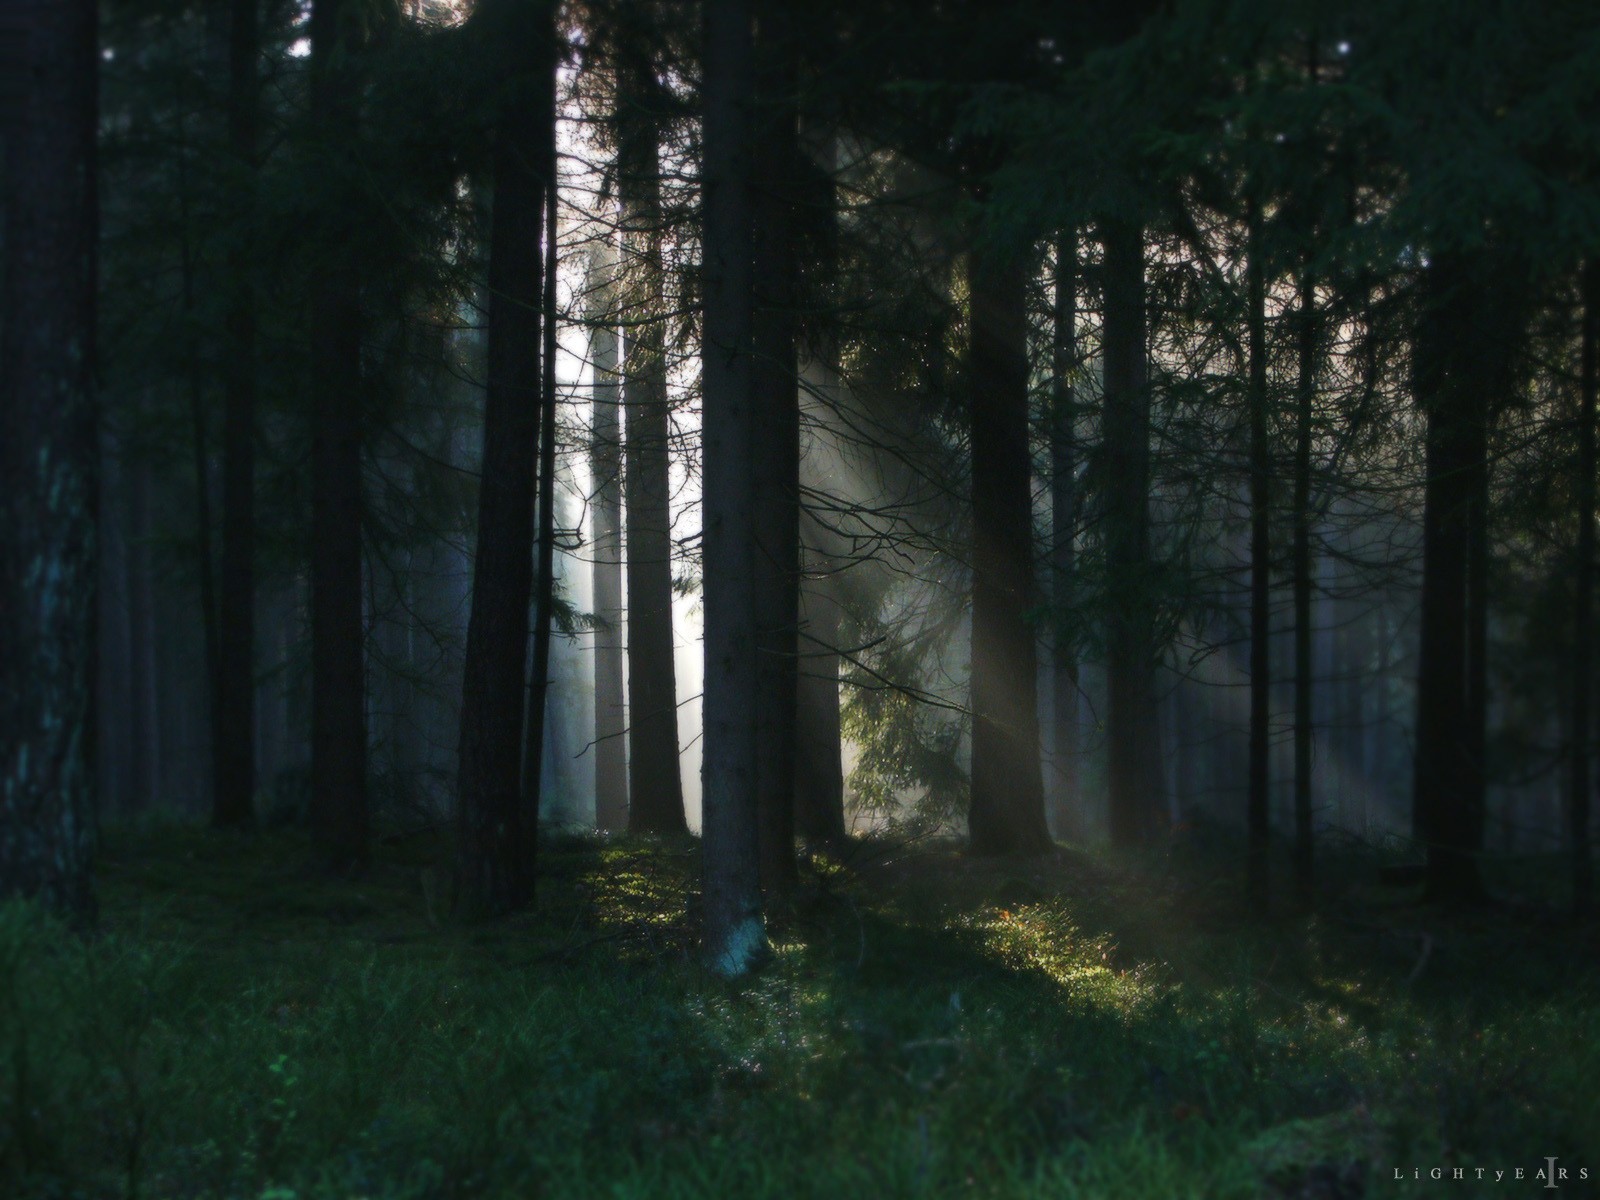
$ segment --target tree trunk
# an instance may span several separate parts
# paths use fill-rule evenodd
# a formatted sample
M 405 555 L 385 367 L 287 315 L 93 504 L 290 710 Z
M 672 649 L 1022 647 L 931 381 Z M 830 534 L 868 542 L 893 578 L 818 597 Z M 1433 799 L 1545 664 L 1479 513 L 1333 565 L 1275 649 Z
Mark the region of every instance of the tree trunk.
M 1083 821 L 1077 739 L 1079 715 L 1079 668 L 1075 648 L 1066 632 L 1065 606 L 1071 602 L 1075 569 L 1075 542 L 1078 514 L 1075 373 L 1079 364 L 1076 332 L 1078 273 L 1077 232 L 1073 228 L 1058 240 L 1055 259 L 1050 435 L 1052 500 L 1051 598 L 1057 621 L 1052 656 L 1055 785 L 1054 808 L 1056 837 L 1081 836 Z
M 754 250 L 755 307 L 752 326 L 755 477 L 758 481 L 755 552 L 757 780 L 762 888 L 769 900 L 781 901 L 792 893 L 798 881 L 794 850 L 796 765 L 797 645 L 799 586 L 799 403 L 797 342 L 798 260 L 795 241 L 799 159 L 798 122 L 793 91 L 797 83 L 790 21 L 781 3 L 768 3 L 763 9 L 754 53 L 759 57 L 757 116 L 760 130 L 754 142 L 754 228 L 759 231 Z
M 617 371 L 616 253 L 608 241 L 594 253 L 587 295 L 591 310 L 591 356 L 593 368 L 591 464 L 593 499 L 592 573 L 594 610 L 596 615 L 594 681 L 595 709 L 595 819 L 598 829 L 624 831 L 628 822 L 627 754 L 624 688 L 621 514 L 622 506 L 622 439 Z
M 659 159 L 660 86 L 645 48 L 626 44 L 619 60 L 618 166 L 628 293 L 624 324 L 624 376 L 626 571 L 628 608 L 629 828 L 634 832 L 679 836 L 687 832 L 680 773 L 674 652 L 670 464 L 671 425 L 665 362 L 665 306 L 661 243 L 663 222 Z
M 127 703 L 131 716 L 132 812 L 149 812 L 157 803 L 162 775 L 161 748 L 162 744 L 160 666 L 156 648 L 155 611 L 153 584 L 150 465 L 137 457 L 130 465 L 128 497 L 131 532 L 127 563 L 127 585 L 129 604 L 130 671 Z
M 255 763 L 254 712 L 255 686 L 254 473 L 256 381 L 255 372 L 255 304 L 248 252 L 240 248 L 231 255 L 225 381 L 222 479 L 223 511 L 218 629 L 218 688 L 213 735 L 215 745 L 212 823 L 219 828 L 247 825 L 254 819 Z M 232 0 L 229 46 L 229 142 L 241 179 L 252 180 L 257 156 L 257 59 L 259 44 L 257 0 Z M 254 204 L 253 185 L 246 184 L 234 201 L 234 217 L 246 228 Z
M 751 134 L 748 111 L 753 92 L 751 6 L 748 0 L 708 0 L 705 10 L 704 119 L 703 537 L 705 644 L 703 822 L 704 899 L 703 950 L 711 970 L 728 977 L 740 976 L 755 967 L 767 952 L 760 891 L 755 710 L 758 684 L 754 547 L 757 482 L 754 472 L 756 427 L 753 419 Z
M 1431 898 L 1453 903 L 1476 900 L 1483 892 L 1476 855 L 1481 847 L 1482 750 L 1484 710 L 1476 686 L 1479 619 L 1474 612 L 1482 582 L 1475 543 L 1484 517 L 1479 489 L 1486 470 L 1487 390 L 1494 385 L 1479 337 L 1491 341 L 1504 332 L 1476 328 L 1483 302 L 1464 263 L 1441 256 L 1426 272 L 1414 352 L 1416 392 L 1427 419 L 1421 612 L 1418 674 L 1414 812 L 1415 828 L 1428 849 L 1427 887 Z
M 547 718 L 555 580 L 554 567 L 557 386 L 554 366 L 558 347 L 557 277 L 559 241 L 556 138 L 555 57 L 553 53 L 542 83 L 546 100 L 545 125 L 541 132 L 543 169 L 546 181 L 542 317 L 543 366 L 540 405 L 539 456 L 539 518 L 534 593 L 535 612 L 522 776 L 523 810 L 535 836 L 542 799 L 544 751 L 547 738 Z M 553 24 L 549 34 L 553 48 L 555 34 Z M 554 5 L 548 9 L 553 20 Z M 529 849 L 536 848 L 536 836 Z
M 1310 498 L 1313 403 L 1316 383 L 1316 339 L 1315 284 L 1308 270 L 1301 277 L 1297 335 L 1296 432 L 1293 491 L 1292 574 L 1293 586 L 1295 682 L 1294 699 L 1294 769 L 1293 800 L 1295 827 L 1293 859 L 1297 893 L 1303 906 L 1312 900 L 1314 861 L 1312 787 L 1313 714 L 1312 605 L 1313 563 L 1312 559 Z
M 360 215 L 351 201 L 330 210 L 321 267 L 311 297 L 311 356 L 312 526 L 310 534 L 312 657 L 312 825 L 336 872 L 363 868 L 368 852 L 362 588 L 362 413 L 364 396 L 360 267 L 354 249 Z M 314 0 L 311 19 L 311 109 L 327 142 L 348 149 L 357 137 L 357 92 L 352 70 L 351 20 L 342 11 L 347 0 Z M 347 178 L 342 189 L 353 202 L 356 184 Z
M 473 915 L 498 915 L 524 906 L 531 900 L 535 814 L 524 809 L 522 790 L 530 597 L 533 589 L 533 505 L 541 396 L 540 317 L 547 130 L 546 85 L 537 67 L 546 51 L 548 34 L 531 15 L 527 23 L 495 31 L 525 52 L 528 70 L 508 93 L 495 130 L 488 272 L 487 369 L 478 524 L 470 614 L 464 654 L 457 807 L 460 861 L 457 902 Z M 521 13 L 503 6 L 490 14 L 508 22 Z
M 1293 492 L 1292 572 L 1293 586 L 1295 682 L 1294 701 L 1294 767 L 1293 800 L 1295 827 L 1293 859 L 1297 892 L 1301 905 L 1311 904 L 1314 882 L 1313 782 L 1314 696 L 1312 591 L 1314 575 L 1311 536 L 1312 419 L 1316 385 L 1317 315 L 1315 282 L 1308 270 L 1302 271 L 1297 329 L 1296 426 Z
M 1256 912 L 1264 911 L 1269 901 L 1271 698 L 1271 551 L 1270 528 L 1272 470 L 1265 314 L 1265 268 L 1262 259 L 1261 215 L 1256 200 L 1249 202 L 1247 259 L 1248 403 L 1250 426 L 1250 498 L 1251 520 L 1250 586 L 1250 686 L 1248 804 L 1248 897 Z
M 970 257 L 971 335 L 969 375 L 973 537 L 970 555 L 973 572 L 971 659 L 972 752 L 969 846 L 975 854 L 1040 854 L 1053 848 L 1045 817 L 1038 732 L 1036 640 L 1025 615 L 1034 604 L 1031 485 L 1028 408 L 1026 274 L 1020 261 L 1001 262 L 977 251 Z
M 1600 341 L 1600 259 L 1587 264 L 1582 273 L 1581 398 L 1579 425 L 1577 498 L 1579 522 L 1575 590 L 1569 745 L 1569 836 L 1572 858 L 1573 907 L 1577 916 L 1587 915 L 1593 905 L 1593 868 L 1590 843 L 1591 765 L 1593 726 L 1593 598 L 1595 571 L 1596 441 L 1596 401 L 1597 345 Z
M 95 919 L 91 867 L 95 814 L 98 436 L 94 380 L 95 284 L 96 5 L 89 0 L 53 0 L 25 11 L 25 76 L 15 111 L 4 113 L 6 270 L 0 320 L 0 459 L 7 486 L 0 495 L 0 896 L 34 897 L 85 924 Z
M 1163 806 L 1159 782 L 1152 670 L 1154 601 L 1149 554 L 1149 407 L 1143 235 L 1140 225 L 1109 217 L 1101 226 L 1104 245 L 1104 403 L 1102 444 L 1107 585 L 1107 716 L 1110 825 L 1113 844 L 1126 847 L 1144 843 L 1153 836 Z

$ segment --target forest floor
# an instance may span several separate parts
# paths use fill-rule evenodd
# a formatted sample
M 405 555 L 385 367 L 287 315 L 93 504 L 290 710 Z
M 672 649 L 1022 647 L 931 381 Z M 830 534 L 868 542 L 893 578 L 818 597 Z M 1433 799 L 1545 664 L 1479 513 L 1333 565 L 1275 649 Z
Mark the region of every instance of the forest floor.
M 1600 951 L 1593 928 L 1565 926 L 1531 902 L 1445 915 L 1403 889 L 1377 889 L 1372 859 L 1346 855 L 1314 916 L 1247 916 L 1215 850 L 1123 859 L 1074 852 L 1025 863 L 973 860 L 944 845 L 862 844 L 844 860 L 808 861 L 794 906 L 773 923 L 774 957 L 755 979 L 727 984 L 696 965 L 693 920 L 698 863 L 694 845 L 578 838 L 546 840 L 535 913 L 495 923 L 452 923 L 431 864 L 445 848 L 428 834 L 384 843 L 369 874 L 355 882 L 323 878 L 304 839 L 288 832 L 243 837 L 169 827 L 109 832 L 100 862 L 101 932 L 81 941 L 22 905 L 0 910 L 0 1194 L 18 1197 L 239 1197 L 251 1200 L 429 1197 L 1256 1197 L 1328 1200 L 1394 1195 L 1541 1195 L 1549 1157 L 1568 1173 L 1562 1195 L 1594 1194 L 1600 1174 Z

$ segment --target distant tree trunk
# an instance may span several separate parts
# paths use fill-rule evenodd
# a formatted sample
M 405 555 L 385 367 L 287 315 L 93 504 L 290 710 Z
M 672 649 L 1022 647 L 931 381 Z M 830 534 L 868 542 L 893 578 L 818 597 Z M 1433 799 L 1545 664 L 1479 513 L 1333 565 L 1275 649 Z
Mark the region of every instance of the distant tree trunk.
M 15 111 L 5 112 L 4 220 L 6 264 L 0 332 L 0 462 L 7 485 L 0 493 L 0 896 L 34 897 L 85 924 L 95 920 L 91 870 L 95 815 L 98 436 L 94 387 L 96 206 L 95 197 L 97 10 L 92 0 L 54 0 L 25 12 L 24 74 Z
M 1596 440 L 1596 400 L 1597 346 L 1600 342 L 1600 259 L 1587 264 L 1582 273 L 1581 392 L 1577 487 L 1579 526 L 1575 580 L 1574 628 L 1571 686 L 1569 789 L 1568 817 L 1572 862 L 1573 907 L 1578 916 L 1586 915 L 1593 906 L 1593 871 L 1590 824 L 1593 734 L 1593 599 L 1595 572 Z
M 1427 885 L 1430 897 L 1447 902 L 1475 901 L 1483 892 L 1477 859 L 1481 846 L 1482 751 L 1484 709 L 1479 685 L 1480 617 L 1473 611 L 1481 602 L 1481 556 L 1474 543 L 1482 536 L 1482 489 L 1487 470 L 1488 391 L 1494 386 L 1493 370 L 1481 341 L 1505 336 L 1502 330 L 1478 327 L 1487 305 L 1475 292 L 1481 284 L 1463 261 L 1441 255 L 1426 271 L 1414 350 L 1415 392 L 1427 418 L 1421 616 L 1418 675 L 1414 810 L 1416 829 L 1428 849 Z
M 759 964 L 767 949 L 760 894 L 755 710 L 758 681 L 754 547 L 757 498 L 752 330 L 752 151 L 749 107 L 753 92 L 751 6 L 748 0 L 706 0 L 703 98 L 704 280 L 703 379 L 703 533 L 705 645 L 703 823 L 704 898 L 703 950 L 711 970 L 728 977 L 740 976 Z
M 595 703 L 595 816 L 598 829 L 624 831 L 629 819 L 624 683 L 621 514 L 622 506 L 622 433 L 619 402 L 615 251 L 608 241 L 598 249 L 592 261 L 588 292 L 591 328 L 590 352 L 593 366 L 591 472 L 593 479 L 593 602 L 596 615 L 594 681 Z
M 755 307 L 752 326 L 755 477 L 758 481 L 754 591 L 757 610 L 757 803 L 760 816 L 761 883 L 768 900 L 782 901 L 798 884 L 794 848 L 798 682 L 797 651 L 799 584 L 799 402 L 797 336 L 798 269 L 795 207 L 800 186 L 798 124 L 794 93 L 797 82 L 792 25 L 781 2 L 764 4 L 754 51 L 759 61 L 753 165 L 753 225 L 759 232 L 754 251 Z
M 534 593 L 535 606 L 527 720 L 524 734 L 523 807 L 535 830 L 542 803 L 544 749 L 546 743 L 555 580 L 554 561 L 557 386 L 555 368 L 558 340 L 557 282 L 559 233 L 556 135 L 555 54 L 543 81 L 546 98 L 546 123 L 542 133 L 543 166 L 546 180 L 542 327 L 543 365 L 540 407 L 539 456 L 539 516 Z M 552 4 L 548 10 L 553 21 L 556 8 Z M 552 24 L 550 36 L 553 48 L 555 33 Z
M 1265 268 L 1262 255 L 1261 217 L 1257 200 L 1249 200 L 1247 261 L 1248 403 L 1250 424 L 1251 594 L 1250 617 L 1250 689 L 1248 801 L 1248 891 L 1250 904 L 1259 913 L 1269 902 L 1270 780 L 1271 634 L 1271 554 L 1270 523 L 1272 468 L 1265 315 Z
M 1080 834 L 1082 821 L 1077 736 L 1079 713 L 1079 667 L 1074 646 L 1065 632 L 1064 609 L 1072 597 L 1075 571 L 1075 540 L 1078 515 L 1077 481 L 1076 404 L 1074 375 L 1079 365 L 1076 333 L 1078 273 L 1077 232 L 1074 228 L 1058 238 L 1055 257 L 1050 434 L 1052 501 L 1051 597 L 1057 622 L 1052 655 L 1052 680 L 1054 707 L 1055 835 Z
M 975 854 L 1040 854 L 1053 848 L 1045 816 L 1038 733 L 1036 641 L 1025 614 L 1035 603 L 1028 406 L 1026 274 L 1020 261 L 1000 261 L 977 251 L 970 258 L 971 333 L 969 383 L 973 534 L 970 555 L 973 572 L 971 659 L 972 750 L 968 845 Z
M 535 814 L 525 810 L 522 791 L 530 597 L 533 589 L 533 510 L 542 386 L 540 349 L 543 260 L 541 252 L 549 123 L 544 75 L 536 65 L 548 51 L 547 33 L 531 10 L 502 4 L 486 13 L 500 22 L 493 32 L 526 55 L 504 69 L 514 80 L 495 128 L 488 266 L 487 369 L 478 525 L 471 604 L 464 656 L 457 808 L 460 861 L 458 904 L 474 915 L 498 915 L 524 906 L 532 899 Z
M 1153 836 L 1161 806 L 1152 670 L 1154 602 L 1149 553 L 1149 398 L 1146 336 L 1143 230 L 1138 224 L 1110 217 L 1101 224 L 1104 247 L 1104 402 L 1102 442 L 1107 571 L 1107 723 L 1111 837 L 1116 846 L 1137 846 Z
M 156 804 L 162 772 L 160 754 L 162 741 L 159 675 L 160 667 L 155 644 L 155 613 L 150 543 L 152 534 L 149 463 L 137 458 L 130 466 L 128 497 L 131 530 L 127 562 L 127 586 L 129 601 L 130 674 L 127 702 L 131 717 L 131 782 L 132 812 L 149 812 Z
M 1295 835 L 1293 861 L 1298 897 L 1303 906 L 1311 902 L 1314 882 L 1312 781 L 1313 720 L 1312 597 L 1313 573 L 1310 502 L 1313 401 L 1315 396 L 1317 328 L 1315 282 L 1308 269 L 1301 274 L 1297 331 L 1296 428 L 1293 492 L 1292 572 L 1293 584 L 1295 677 L 1294 704 L 1294 793 Z
M 645 46 L 623 45 L 619 65 L 618 170 L 628 294 L 624 318 L 625 521 L 628 610 L 629 827 L 632 832 L 677 835 L 687 833 L 679 761 L 673 624 L 672 537 L 670 473 L 671 419 L 666 380 L 665 325 L 659 149 L 660 84 Z
M 362 413 L 364 396 L 360 267 L 353 246 L 360 217 L 349 202 L 330 215 L 311 303 L 311 450 L 312 824 L 336 872 L 363 868 L 368 856 L 362 583 Z M 352 21 L 344 11 L 346 0 L 314 0 L 311 18 L 311 111 L 327 143 L 349 148 L 357 137 L 357 91 L 352 68 Z M 352 194 L 356 184 L 346 179 L 343 190 Z
M 255 304 L 248 252 L 239 248 L 230 260 L 223 444 L 223 511 L 218 629 L 218 689 L 213 736 L 216 747 L 212 823 L 219 828 L 247 825 L 254 819 L 255 763 L 254 710 L 255 688 L 254 472 L 256 383 L 255 370 Z M 257 59 L 259 48 L 257 0 L 232 0 L 229 46 L 229 142 L 242 180 L 252 178 L 257 156 Z M 236 219 L 245 224 L 254 204 L 253 185 L 245 185 L 234 205 Z

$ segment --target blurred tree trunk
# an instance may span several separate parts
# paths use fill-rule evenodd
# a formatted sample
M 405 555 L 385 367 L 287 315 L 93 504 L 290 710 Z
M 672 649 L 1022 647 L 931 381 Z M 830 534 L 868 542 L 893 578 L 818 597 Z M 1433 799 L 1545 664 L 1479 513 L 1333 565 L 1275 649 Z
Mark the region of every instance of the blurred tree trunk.
M 1593 739 L 1593 599 L 1595 575 L 1596 431 L 1597 344 L 1600 340 L 1600 259 L 1587 263 L 1582 272 L 1581 305 L 1581 345 L 1577 499 L 1579 524 L 1575 581 L 1574 624 L 1569 741 L 1568 814 L 1574 912 L 1585 916 L 1593 907 L 1593 872 L 1590 823 Z
M 754 549 L 757 501 L 752 330 L 752 134 L 749 110 L 753 95 L 752 10 L 749 0 L 708 0 L 705 9 L 703 156 L 704 221 L 703 436 L 703 532 L 705 648 L 703 834 L 704 889 L 703 951 L 711 970 L 732 978 L 752 970 L 768 953 L 760 893 L 757 742 L 754 718 L 758 680 Z
M 598 828 L 617 832 L 628 828 L 628 794 L 623 645 L 622 540 L 622 434 L 619 401 L 615 252 L 609 241 L 595 250 L 586 294 L 590 310 L 593 379 L 590 463 L 593 480 L 593 602 L 596 615 L 594 681 L 595 709 L 595 820 Z
M 254 470 L 256 385 L 254 284 L 246 237 L 236 237 L 229 268 L 222 474 L 223 507 L 218 620 L 218 688 L 213 735 L 215 743 L 212 823 L 218 827 L 244 826 L 254 819 L 255 763 L 255 554 Z M 233 218 L 248 232 L 254 207 L 254 176 L 257 154 L 257 63 L 259 36 L 257 0 L 232 0 L 229 45 L 228 139 L 241 186 L 233 202 Z
M 1111 838 L 1118 847 L 1142 844 L 1152 838 L 1164 809 L 1159 781 L 1152 661 L 1154 601 L 1149 550 L 1149 402 L 1143 233 L 1141 225 L 1119 218 L 1106 218 L 1101 225 L 1104 248 L 1104 399 L 1101 479 L 1107 562 L 1107 691 L 1108 776 Z
M 162 771 L 161 752 L 162 747 L 160 667 L 156 647 L 153 581 L 150 465 L 138 456 L 130 465 L 128 494 L 130 534 L 127 562 L 127 578 L 130 657 L 127 704 L 131 717 L 131 803 L 133 812 L 148 812 L 157 802 Z
M 648 44 L 629 38 L 618 47 L 618 184 L 621 195 L 627 301 L 624 312 L 624 489 L 628 618 L 629 828 L 634 832 L 676 835 L 687 833 L 680 772 L 674 651 L 670 459 L 671 419 L 667 387 L 665 347 L 666 319 L 662 252 L 663 222 L 659 158 L 660 114 L 665 100 Z
M 93 0 L 53 0 L 14 12 L 6 37 L 20 40 L 25 72 L 3 107 L 5 276 L 0 318 L 0 463 L 7 484 L 0 496 L 0 896 L 34 897 L 85 924 L 95 919 L 91 871 L 95 815 L 98 438 L 94 373 L 95 349 L 97 14 Z
M 350 0 L 314 0 L 311 16 L 311 111 L 344 202 L 330 206 L 310 307 L 311 333 L 312 528 L 310 534 L 312 655 L 312 824 L 336 872 L 360 869 L 367 862 L 369 833 L 364 700 L 364 627 L 362 605 L 362 416 L 363 404 L 361 273 L 355 245 L 361 234 L 353 170 L 344 160 L 358 138 L 358 87 L 353 68 L 355 22 L 345 10 Z
M 796 725 L 798 696 L 797 647 L 799 588 L 799 399 L 797 343 L 798 257 L 795 207 L 800 189 L 798 123 L 794 93 L 797 81 L 792 25 L 781 2 L 763 5 L 754 52 L 758 60 L 753 173 L 753 223 L 760 236 L 755 240 L 752 387 L 756 491 L 755 548 L 757 781 L 762 888 L 771 901 L 790 896 L 797 883 L 795 852 Z
M 1039 854 L 1053 848 L 1045 816 L 1038 731 L 1036 640 L 1025 615 L 1035 603 L 1028 398 L 1026 271 L 1018 260 L 1001 261 L 980 250 L 970 256 L 971 335 L 969 385 L 973 534 L 970 557 L 973 573 L 971 660 L 972 749 L 969 846 L 976 854 Z
M 1077 231 L 1073 228 L 1058 238 L 1055 257 L 1050 436 L 1052 503 L 1051 596 L 1056 626 L 1052 657 L 1052 684 L 1054 705 L 1055 835 L 1081 837 L 1084 817 L 1079 789 L 1079 751 L 1077 740 L 1079 713 L 1079 667 L 1075 647 L 1066 632 L 1065 606 L 1072 601 L 1075 570 L 1075 541 L 1078 516 L 1075 371 L 1079 368 L 1076 330 L 1078 277 Z
M 511 81 L 495 124 L 488 266 L 487 361 L 482 470 L 471 607 L 464 655 L 457 807 L 460 861 L 458 904 L 472 915 L 497 915 L 525 906 L 531 899 L 536 813 L 525 810 L 522 789 L 530 598 L 534 583 L 533 559 L 535 475 L 542 393 L 541 358 L 542 252 L 550 113 L 543 63 L 550 31 L 527 6 L 502 3 L 483 11 L 494 23 L 488 32 L 505 46 L 502 69 Z

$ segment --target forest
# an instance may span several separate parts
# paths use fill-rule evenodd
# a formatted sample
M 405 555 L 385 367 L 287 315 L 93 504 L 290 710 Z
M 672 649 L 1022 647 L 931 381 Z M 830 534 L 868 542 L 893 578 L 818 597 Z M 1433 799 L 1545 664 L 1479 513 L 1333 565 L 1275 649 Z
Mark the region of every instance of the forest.
M 1600 915 L 1595 905 L 1597 378 L 1600 337 L 1600 5 L 1577 0 L 0 0 L 0 1194 L 24 1200 L 465 1200 L 470 1197 L 1225 1197 L 1302 1200 L 1421 1195 L 1600 1195 Z

